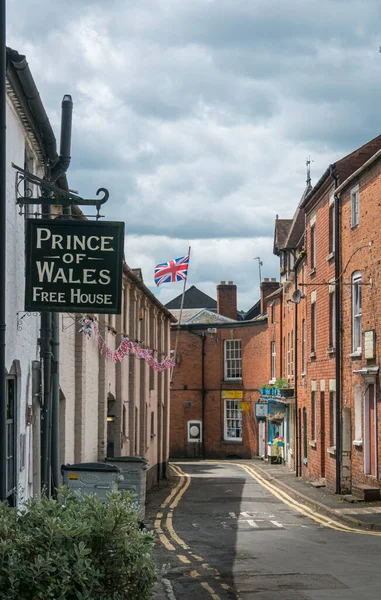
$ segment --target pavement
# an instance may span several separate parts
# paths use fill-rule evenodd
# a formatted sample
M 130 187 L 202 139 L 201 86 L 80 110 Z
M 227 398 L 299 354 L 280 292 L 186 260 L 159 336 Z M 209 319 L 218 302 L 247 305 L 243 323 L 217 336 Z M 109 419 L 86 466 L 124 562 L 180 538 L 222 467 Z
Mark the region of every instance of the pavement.
M 178 461 L 172 465 L 173 475 L 149 493 L 147 504 L 147 523 L 158 535 L 155 556 L 162 574 L 153 594 L 153 600 L 231 600 L 266 600 L 282 593 L 282 600 L 316 599 L 321 600 L 363 598 L 367 600 L 379 599 L 381 580 L 379 565 L 381 547 L 381 503 L 366 503 L 350 504 L 325 488 L 317 488 L 297 477 L 282 465 L 273 465 L 257 460 L 237 461 Z
M 338 495 L 324 487 L 315 487 L 310 483 L 299 477 L 295 477 L 295 472 L 290 471 L 288 467 L 281 465 L 271 464 L 258 458 L 251 461 L 244 461 L 249 464 L 253 464 L 258 471 L 262 473 L 265 478 L 275 483 L 278 487 L 288 491 L 298 496 L 301 500 L 319 508 L 322 512 L 334 515 L 337 518 L 356 526 L 377 531 L 381 531 L 381 502 L 366 502 L 360 501 L 353 503 L 346 502 L 343 496 Z

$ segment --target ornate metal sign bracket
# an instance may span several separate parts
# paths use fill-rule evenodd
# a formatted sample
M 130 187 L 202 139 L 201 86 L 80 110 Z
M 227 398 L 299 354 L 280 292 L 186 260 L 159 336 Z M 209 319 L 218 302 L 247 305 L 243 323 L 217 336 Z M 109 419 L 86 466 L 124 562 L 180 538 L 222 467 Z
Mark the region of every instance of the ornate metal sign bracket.
M 22 331 L 23 327 L 23 319 L 27 316 L 34 316 L 37 317 L 41 313 L 37 312 L 26 311 L 28 312 L 21 311 L 23 312 L 17 312 L 17 329 L 18 331 Z
M 95 194 L 98 196 L 103 193 L 103 197 L 92 199 L 84 199 L 74 192 L 61 189 L 51 182 L 31 173 L 12 163 L 12 167 L 16 170 L 16 179 L 15 183 L 16 195 L 16 203 L 21 206 L 36 205 L 36 204 L 59 205 L 67 207 L 72 205 L 83 206 L 95 206 L 97 210 L 96 219 L 100 218 L 100 206 L 107 202 L 109 195 L 109 191 L 105 188 L 99 188 Z M 32 187 L 28 187 L 25 182 L 31 185 L 39 188 L 41 195 L 37 197 L 33 196 L 33 191 Z
M 78 317 L 75 317 L 71 314 L 67 313 L 62 315 L 62 326 L 61 331 L 63 332 L 77 323 L 84 317 L 81 313 Z M 70 322 L 67 326 L 66 322 L 68 321 Z

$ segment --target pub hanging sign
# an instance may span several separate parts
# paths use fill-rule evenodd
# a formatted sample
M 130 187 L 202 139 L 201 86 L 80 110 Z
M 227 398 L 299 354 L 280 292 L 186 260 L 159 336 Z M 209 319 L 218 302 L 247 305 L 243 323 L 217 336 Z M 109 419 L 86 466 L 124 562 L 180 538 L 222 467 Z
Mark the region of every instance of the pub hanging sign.
M 54 219 L 54 220 L 28 219 L 26 233 L 26 278 L 25 311 L 82 312 L 120 314 L 121 308 L 122 274 L 124 237 L 124 222 L 96 222 Z

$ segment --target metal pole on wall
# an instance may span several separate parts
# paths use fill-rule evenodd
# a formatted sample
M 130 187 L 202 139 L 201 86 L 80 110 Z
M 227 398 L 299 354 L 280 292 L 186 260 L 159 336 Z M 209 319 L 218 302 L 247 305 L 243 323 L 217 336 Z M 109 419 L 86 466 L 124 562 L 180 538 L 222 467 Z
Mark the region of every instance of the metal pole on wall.
M 0 0 L 0 116 L 0 501 L 6 500 L 6 459 L 7 445 L 6 436 L 7 432 L 6 428 L 7 406 L 5 369 L 6 365 L 5 357 L 6 333 L 5 311 L 6 307 L 5 291 L 6 289 L 6 0 Z

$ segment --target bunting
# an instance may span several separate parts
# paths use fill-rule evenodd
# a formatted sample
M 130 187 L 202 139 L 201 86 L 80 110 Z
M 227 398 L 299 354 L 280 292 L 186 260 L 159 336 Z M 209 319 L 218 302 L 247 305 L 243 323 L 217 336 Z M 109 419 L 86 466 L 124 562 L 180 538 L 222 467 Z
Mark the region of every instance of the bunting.
M 163 372 L 167 369 L 175 366 L 175 360 L 167 358 L 160 363 L 153 355 L 154 351 L 148 348 L 144 348 L 141 344 L 131 341 L 127 337 L 123 337 L 119 347 L 114 351 L 109 347 L 99 331 L 98 324 L 94 321 L 87 318 L 80 319 L 80 327 L 79 332 L 85 335 L 89 339 L 94 336 L 101 353 L 106 355 L 107 358 L 115 363 L 120 362 L 127 356 L 131 355 L 144 360 L 157 372 Z

